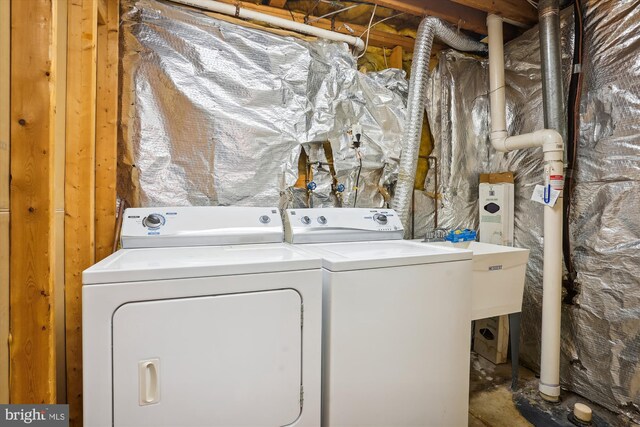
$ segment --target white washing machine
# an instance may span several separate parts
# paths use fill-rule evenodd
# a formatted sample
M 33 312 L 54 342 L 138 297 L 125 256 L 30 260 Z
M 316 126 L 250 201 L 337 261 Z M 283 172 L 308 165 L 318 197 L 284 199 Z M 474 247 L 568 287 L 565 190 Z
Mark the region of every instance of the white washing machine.
M 122 249 L 83 272 L 83 351 L 84 425 L 88 427 L 105 426 L 127 427 L 160 426 L 320 426 L 321 358 L 321 262 L 318 257 L 284 244 L 281 215 L 276 208 L 182 207 L 127 209 L 124 214 Z
M 323 426 L 339 427 L 370 426 L 390 427 L 443 426 L 460 427 L 468 424 L 470 345 L 469 337 L 472 265 L 472 251 L 427 245 L 402 240 L 403 232 L 402 226 L 394 211 L 381 209 L 295 209 L 286 211 L 285 224 L 286 239 L 323 259 Z

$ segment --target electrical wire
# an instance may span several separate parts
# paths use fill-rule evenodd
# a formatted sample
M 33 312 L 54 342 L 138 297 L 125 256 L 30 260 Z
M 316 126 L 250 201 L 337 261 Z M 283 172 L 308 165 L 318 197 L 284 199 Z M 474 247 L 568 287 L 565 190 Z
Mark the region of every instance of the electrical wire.
M 388 20 L 398 17 L 405 14 L 406 13 L 402 12 L 385 18 L 381 20 L 374 23 L 370 28 L 374 28 L 377 25 Z
M 371 25 L 371 21 L 367 29 L 361 34 L 360 39 L 366 32 L 367 36 L 365 46 L 363 52 L 357 57 L 358 59 L 362 57 L 366 52 L 368 45 L 370 30 L 376 26 L 377 25 L 388 20 L 398 17 L 405 14 L 406 13 L 402 12 L 385 18 L 376 22 Z M 375 12 L 375 5 L 374 7 L 374 14 Z
M 352 9 L 356 7 L 364 5 L 365 4 L 356 4 L 331 12 L 326 14 L 315 18 L 308 21 L 307 24 L 310 24 L 318 21 L 324 18 L 341 13 L 342 12 Z
M 365 31 L 367 34 L 365 45 L 365 46 L 362 52 L 357 58 L 357 59 L 361 58 L 365 54 L 368 47 L 370 31 L 375 13 L 377 9 L 377 4 L 375 4 L 369 22 L 367 30 Z M 363 33 L 360 37 L 361 40 L 364 33 Z
M 359 181 L 361 173 L 362 167 L 362 158 L 359 151 L 357 151 L 356 154 L 359 160 L 359 165 L 358 172 L 356 177 L 354 202 L 353 206 L 355 209 L 357 202 L 359 185 Z
M 528 3 L 535 8 L 538 9 L 538 3 L 537 3 L 533 0 L 527 0 Z

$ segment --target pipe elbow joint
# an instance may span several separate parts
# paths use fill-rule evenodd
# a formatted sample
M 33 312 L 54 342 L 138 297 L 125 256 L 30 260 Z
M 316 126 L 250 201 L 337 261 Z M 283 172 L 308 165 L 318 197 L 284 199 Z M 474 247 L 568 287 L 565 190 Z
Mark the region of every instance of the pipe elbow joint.
M 550 129 L 545 129 L 534 132 L 542 142 L 543 153 L 559 152 L 563 153 L 564 149 L 564 145 L 562 137 L 557 131 Z
M 495 150 L 501 152 L 506 152 L 510 151 L 508 148 L 506 143 L 507 139 L 507 135 L 508 135 L 506 131 L 495 131 L 491 132 L 490 139 L 492 145 Z

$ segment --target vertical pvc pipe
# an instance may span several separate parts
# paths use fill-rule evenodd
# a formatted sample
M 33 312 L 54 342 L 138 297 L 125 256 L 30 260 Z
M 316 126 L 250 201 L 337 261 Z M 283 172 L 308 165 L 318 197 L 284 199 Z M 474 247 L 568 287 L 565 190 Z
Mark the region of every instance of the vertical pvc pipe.
M 507 137 L 506 111 L 505 90 L 504 63 L 503 38 L 503 19 L 496 15 L 491 14 L 487 17 L 489 53 L 490 106 L 491 126 L 491 140 L 498 139 L 503 139 Z
M 562 224 L 563 201 L 562 194 L 564 177 L 563 172 L 563 145 L 561 133 L 555 129 L 540 130 L 532 133 L 507 137 L 506 123 L 504 65 L 502 27 L 502 18 L 489 14 L 487 21 L 489 36 L 489 55 L 491 126 L 491 141 L 494 148 L 499 151 L 507 151 L 542 146 L 544 154 L 544 169 L 545 185 L 561 192 L 554 206 L 544 206 L 544 256 L 542 334 L 540 393 L 545 400 L 558 401 L 560 393 L 559 379 L 560 351 L 560 333 L 562 274 Z M 552 82 L 545 87 L 554 88 L 557 82 Z M 554 95 L 562 96 L 562 86 L 560 81 L 560 91 Z M 555 74 L 555 78 L 559 78 L 561 74 Z
M 553 208 L 545 207 L 544 256 L 541 356 L 541 373 L 539 389 L 542 397 L 550 401 L 558 401 L 560 393 L 559 377 L 560 365 L 562 278 L 562 241 L 563 201 L 560 197 Z M 540 0 L 538 5 L 539 15 L 542 84 L 544 120 L 545 128 L 555 130 L 566 139 L 566 129 L 562 75 L 559 6 L 559 0 Z M 555 188 L 562 190 L 564 162 L 555 161 L 545 164 L 546 182 L 556 183 Z M 565 148 L 562 160 L 566 160 L 566 143 Z
M 542 320 L 541 351 L 541 368 L 539 390 L 542 397 L 547 401 L 559 401 L 560 391 L 559 378 L 560 366 L 562 275 L 562 240 L 563 200 L 562 193 L 553 207 L 545 206 L 544 211 L 544 260 L 543 283 Z M 563 166 L 562 157 L 563 153 L 557 151 L 555 160 L 547 161 L 545 165 L 545 181 L 549 183 L 551 188 L 562 191 L 563 186 Z

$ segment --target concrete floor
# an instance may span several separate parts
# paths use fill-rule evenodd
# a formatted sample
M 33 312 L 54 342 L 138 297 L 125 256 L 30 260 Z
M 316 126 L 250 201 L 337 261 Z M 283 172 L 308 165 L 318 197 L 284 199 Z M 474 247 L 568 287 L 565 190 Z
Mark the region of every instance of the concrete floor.
M 471 359 L 469 420 L 469 427 L 520 427 L 533 426 L 518 411 L 512 399 L 513 395 L 510 389 L 511 379 L 511 363 L 495 365 L 478 355 L 472 352 Z M 525 382 L 535 379 L 534 373 L 524 368 L 520 368 L 520 380 Z
M 537 390 L 538 381 L 533 372 L 525 368 L 520 368 L 519 390 L 515 394 L 515 399 L 521 409 L 524 405 L 532 411 L 541 414 L 542 418 L 536 418 L 534 425 L 522 416 L 514 400 L 514 394 L 511 390 L 511 367 L 510 363 L 495 365 L 478 355 L 472 352 L 471 361 L 469 427 L 524 427 L 575 426 L 566 419 L 575 402 L 585 403 L 592 408 L 594 415 L 594 427 L 640 427 L 625 416 L 615 414 L 579 396 L 563 390 L 560 403 L 556 405 L 550 405 L 540 399 Z

